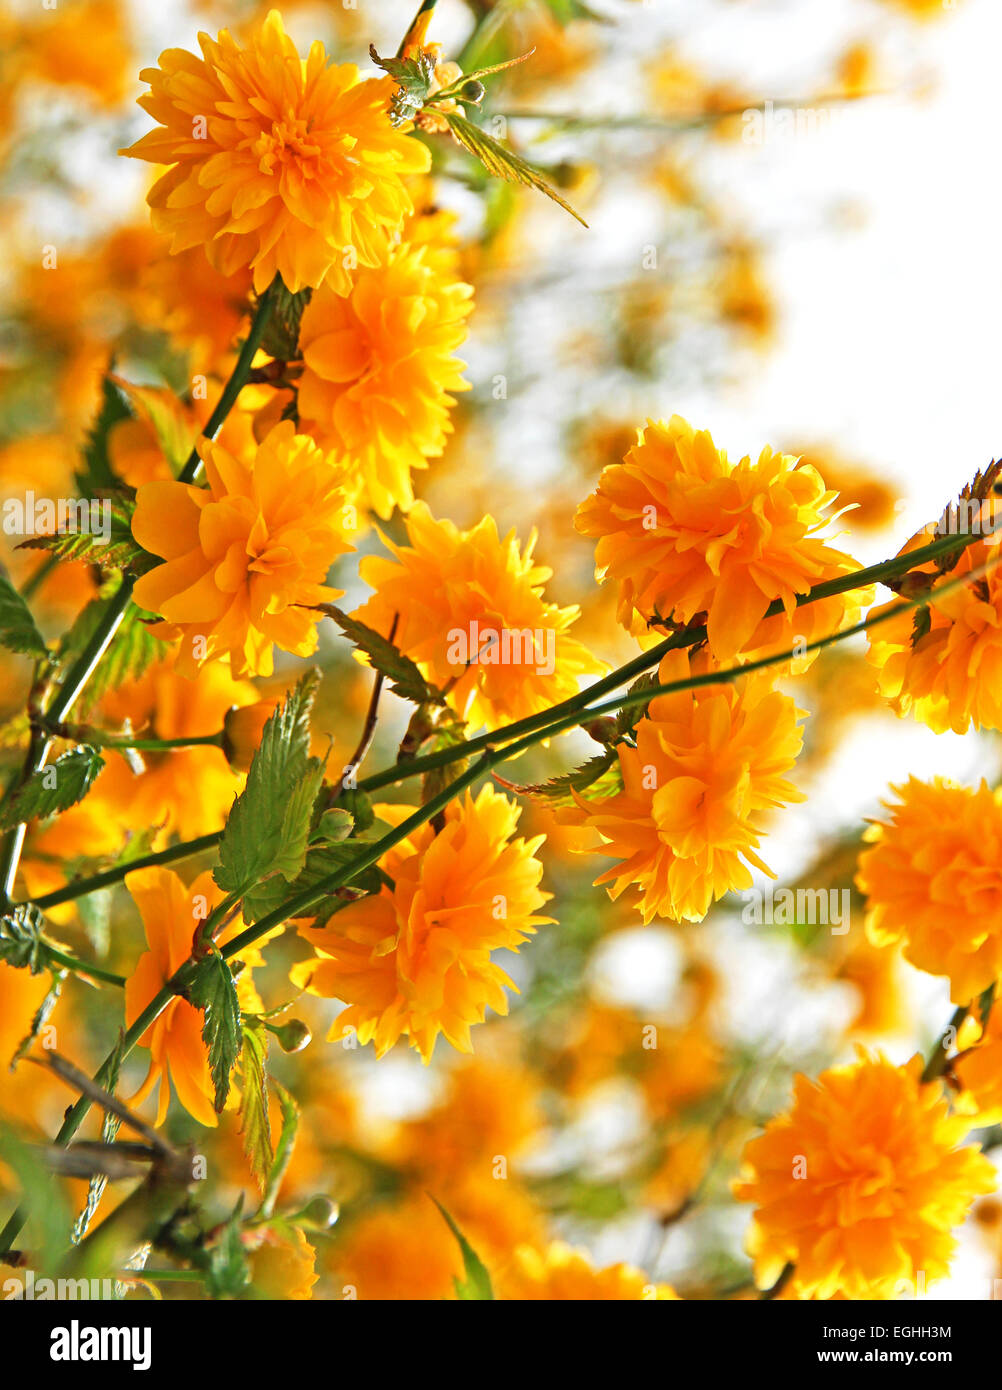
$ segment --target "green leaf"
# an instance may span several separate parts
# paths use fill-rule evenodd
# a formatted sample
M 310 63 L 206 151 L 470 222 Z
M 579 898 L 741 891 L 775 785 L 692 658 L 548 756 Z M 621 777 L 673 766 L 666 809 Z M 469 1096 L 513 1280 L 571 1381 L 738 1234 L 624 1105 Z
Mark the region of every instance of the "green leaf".
M 430 94 L 436 65 L 434 57 L 421 48 L 414 57 L 380 57 L 374 45 L 370 45 L 369 51 L 372 61 L 395 79 L 398 89 L 393 98 L 390 109 L 390 120 L 395 125 L 401 125 L 411 120 L 421 109 Z
M 246 1290 L 250 1282 L 250 1268 L 242 1238 L 242 1218 L 243 1196 L 241 1196 L 233 1212 L 219 1233 L 215 1242 L 209 1249 L 206 1288 L 212 1298 L 239 1298 Z
M 572 806 L 577 804 L 573 792 L 580 793 L 587 789 L 592 789 L 591 800 L 611 795 L 623 789 L 618 758 L 613 749 L 606 753 L 598 755 L 578 768 L 554 778 L 545 783 L 525 786 L 519 786 L 500 777 L 495 773 L 495 779 L 508 789 L 518 794 L 543 800 L 551 806 Z
M 18 905 L 0 919 L 0 960 L 14 968 L 27 968 L 32 975 L 37 975 L 45 968 L 48 956 L 40 934 L 43 921 L 43 914 L 31 902 Z
M 0 829 L 8 829 L 22 822 L 59 813 L 83 799 L 105 763 L 95 748 L 84 745 L 62 755 L 54 762 L 35 772 L 29 780 L 9 794 L 0 805 Z
M 621 707 L 616 713 L 615 724 L 617 735 L 621 736 L 632 732 L 638 723 L 646 714 L 649 703 L 633 704 Z M 657 685 L 660 680 L 657 671 L 644 673 L 633 684 L 628 687 L 628 693 L 632 694 L 641 692 Z
M 308 288 L 291 294 L 279 277 L 273 284 L 271 295 L 272 308 L 261 343 L 262 350 L 270 356 L 282 362 L 294 361 L 299 355 L 298 341 L 302 315 L 312 296 L 312 289 Z
M 217 1112 L 222 1112 L 228 1094 L 231 1071 L 241 1053 L 242 1036 L 240 1011 L 234 979 L 228 964 L 214 945 L 209 955 L 198 963 L 192 980 L 184 996 L 204 1014 L 202 1036 L 207 1048 L 210 1072 L 214 1087 L 214 1105 Z
M 486 1267 L 466 1238 L 449 1212 L 436 1198 L 432 1198 L 460 1246 L 464 1263 L 465 1280 L 453 1279 L 457 1298 L 464 1301 L 475 1301 L 494 1300 L 494 1295 L 491 1280 Z
M 532 165 L 485 132 L 466 117 L 455 111 L 440 111 L 458 142 L 479 160 L 489 172 L 496 177 L 535 188 L 560 205 L 584 226 L 588 225 L 565 199 L 561 197 Z
M 310 756 L 310 715 L 320 675 L 314 670 L 307 673 L 268 720 L 250 768 L 245 789 L 235 801 L 226 822 L 214 876 L 221 889 L 240 894 L 263 887 L 265 881 L 277 875 L 291 883 L 305 863 L 316 798 L 323 780 L 323 761 Z
M 268 1175 L 272 1165 L 273 1157 L 267 1093 L 267 1059 L 268 1035 L 261 1023 L 245 1020 L 243 1024 L 243 1045 L 241 1057 L 241 1095 L 239 1119 L 244 1148 L 253 1174 L 262 1192 L 266 1189 Z
M 88 431 L 82 452 L 82 467 L 76 472 L 75 479 L 81 495 L 90 497 L 111 488 L 121 487 L 121 480 L 111 469 L 107 447 L 108 435 L 115 424 L 132 416 L 127 401 L 109 372 L 103 378 L 101 390 L 101 404 L 98 415 Z
M 124 569 L 135 575 L 141 575 L 163 563 L 160 557 L 152 555 L 141 548 L 132 535 L 132 519 L 135 509 L 135 498 L 130 493 L 120 490 L 114 493 L 108 492 L 100 499 L 92 499 L 102 510 L 99 527 L 88 521 L 88 529 L 68 529 L 34 537 L 21 543 L 17 549 L 42 550 L 65 562 L 80 561 L 108 570 Z
M 302 872 L 291 883 L 275 876 L 247 894 L 243 906 L 244 919 L 249 923 L 257 921 L 303 890 L 311 888 L 359 858 L 366 843 L 354 838 L 331 844 L 312 847 L 307 854 Z M 371 865 L 350 880 L 351 895 L 344 898 L 330 897 L 303 913 L 304 918 L 315 919 L 314 926 L 320 928 L 351 899 L 378 892 L 383 882 L 378 867 Z
M 155 635 L 151 627 L 161 620 L 130 603 L 102 659 L 85 688 L 82 709 L 91 710 L 102 695 L 140 677 L 149 667 L 167 656 L 170 646 Z M 99 598 L 88 604 L 76 621 L 67 639 L 65 651 L 60 655 L 73 656 L 82 650 L 106 610 L 107 597 L 117 589 L 120 579 L 116 577 Z
M 9 650 L 43 660 L 48 659 L 48 650 L 45 642 L 37 628 L 25 601 L 5 576 L 0 575 L 0 644 Z
M 391 690 L 400 697 L 416 704 L 445 704 L 445 695 L 425 679 L 416 663 L 406 656 L 389 640 L 363 623 L 349 616 L 333 604 L 321 604 L 317 609 L 333 619 L 353 644 L 368 656 L 371 665 L 389 681 Z
M 300 1112 L 298 1103 L 288 1090 L 278 1082 L 273 1082 L 274 1091 L 279 1102 L 282 1119 L 281 1129 L 272 1164 L 267 1178 L 261 1211 L 268 1215 L 274 1208 L 282 1182 L 292 1157 L 298 1131 Z

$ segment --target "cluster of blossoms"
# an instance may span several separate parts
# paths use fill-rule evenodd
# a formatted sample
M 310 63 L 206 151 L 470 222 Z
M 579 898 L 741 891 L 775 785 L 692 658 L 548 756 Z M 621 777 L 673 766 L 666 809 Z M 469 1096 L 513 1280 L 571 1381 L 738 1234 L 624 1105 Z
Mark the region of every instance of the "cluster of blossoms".
M 582 684 L 610 669 L 580 638 L 581 610 L 546 596 L 554 571 L 536 560 L 537 531 L 522 540 L 487 514 L 467 528 L 435 515 L 414 489 L 451 435 L 474 291 L 464 279 L 454 216 L 433 206 L 426 137 L 455 130 L 461 70 L 413 38 L 405 61 L 443 101 L 403 118 L 413 92 L 390 76 L 367 80 L 314 44 L 302 59 L 273 11 L 242 46 L 229 33 L 163 54 L 140 103 L 157 127 L 124 153 L 166 167 L 147 199 L 183 289 L 169 318 L 197 365 L 232 363 L 230 413 L 218 430 L 208 407 L 107 378 L 126 403 L 101 440 L 109 471 L 128 503 L 131 611 L 150 659 L 120 669 L 92 706 L 103 757 L 84 796 L 29 824 L 21 876 L 31 894 L 66 910 L 68 865 L 100 858 L 121 869 L 147 943 L 124 983 L 125 1023 L 150 1062 L 133 1104 L 157 1094 L 156 1125 L 166 1122 L 172 1095 L 199 1125 L 222 1129 L 216 1009 L 175 988 L 209 960 L 236 1001 L 229 1110 L 270 1141 L 264 1034 L 289 1038 L 258 992 L 266 944 L 287 932 L 285 973 L 308 1007 L 339 1001 L 327 1040 L 385 1055 L 402 1043 L 429 1063 L 439 1041 L 471 1054 L 473 1028 L 507 1012 L 514 984 L 500 962 L 549 924 L 537 825 L 547 814 L 579 855 L 614 861 L 594 880 L 648 923 L 700 923 L 720 901 L 772 873 L 761 854 L 772 816 L 805 798 L 790 778 L 802 750 L 804 709 L 780 682 L 808 673 L 821 646 L 854 628 L 875 595 L 855 560 L 832 545 L 837 497 L 813 462 L 768 449 L 736 462 L 682 418 L 648 422 L 606 467 L 573 522 L 595 544 L 595 577 L 609 583 L 633 661 L 587 693 Z M 911 780 L 866 835 L 855 878 L 867 902 L 867 945 L 843 965 L 881 994 L 892 947 L 918 969 L 949 978 L 951 998 L 969 1013 L 946 1069 L 951 1092 L 917 1056 L 901 1067 L 876 1054 L 795 1082 L 793 1104 L 746 1144 L 736 1196 L 755 1206 L 749 1241 L 757 1281 L 805 1299 L 888 1298 L 948 1273 L 956 1228 L 997 1176 L 968 1134 L 1002 1117 L 1002 1028 L 992 994 L 1002 974 L 1002 791 Z M 480 1061 L 450 1075 L 447 1099 L 397 1129 L 387 1151 L 409 1184 L 349 1228 L 330 1260 L 335 1277 L 397 1297 L 412 1257 L 427 1257 L 436 1290 L 456 1277 L 455 1254 L 416 1188 L 435 1179 L 494 1260 L 499 1297 L 524 1300 L 676 1300 L 675 1289 L 624 1263 L 596 1269 L 588 1254 L 549 1239 L 526 1187 L 502 1213 L 482 1170 L 527 1151 L 542 1123 L 537 1093 L 517 1068 Z M 917 604 L 876 627 L 868 653 L 882 697 L 937 730 L 1000 729 L 1002 598 L 991 542 L 967 540 L 907 575 Z M 682 1211 L 709 1173 L 715 1140 L 706 1126 L 677 1140 L 671 1123 L 720 1087 L 723 1051 L 706 1026 L 713 986 L 694 968 L 692 1016 L 666 1025 L 652 1061 L 628 1010 L 596 1006 L 574 1042 L 547 1040 L 571 1096 L 629 1072 L 664 1145 L 646 1177 L 649 1201 Z M 313 697 L 287 691 L 287 658 L 318 654 L 324 617 L 334 618 L 377 673 L 358 750 L 338 784 L 309 725 Z M 520 788 L 542 819 L 520 836 L 521 807 L 491 784 L 469 790 L 527 732 L 541 744 L 577 721 L 603 745 L 602 756 L 552 783 Z M 263 1220 L 240 1234 L 257 1289 L 306 1299 L 319 1276 L 301 1227 Z M 383 787 L 424 772 L 420 797 L 374 807 L 353 777 L 370 746 L 384 678 L 417 707 Z M 189 882 L 164 865 L 179 840 L 221 838 L 218 866 Z M 648 673 L 614 720 L 589 722 L 592 701 L 644 665 Z M 728 292 L 732 317 L 762 324 L 760 289 L 749 265 Z M 160 306 L 172 299 L 163 265 L 142 291 Z M 252 1119 L 251 1036 L 259 1050 L 261 1112 Z M 355 1119 L 345 1099 L 332 1126 L 350 1137 Z M 45 736 L 85 743 L 60 721 Z M 0 1025 L 11 972 L 2 964 Z M 343 578 L 364 537 L 371 548 Z M 233 343 L 253 311 L 240 356 Z

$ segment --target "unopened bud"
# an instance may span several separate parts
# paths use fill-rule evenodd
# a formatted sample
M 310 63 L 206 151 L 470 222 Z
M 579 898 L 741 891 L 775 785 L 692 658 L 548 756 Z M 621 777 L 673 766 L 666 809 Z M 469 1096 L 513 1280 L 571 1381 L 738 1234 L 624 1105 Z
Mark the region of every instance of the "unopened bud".
M 296 1053 L 305 1049 L 312 1040 L 312 1034 L 308 1025 L 298 1019 L 293 1019 L 282 1025 L 268 1025 L 269 1030 L 277 1040 L 281 1048 L 287 1053 Z

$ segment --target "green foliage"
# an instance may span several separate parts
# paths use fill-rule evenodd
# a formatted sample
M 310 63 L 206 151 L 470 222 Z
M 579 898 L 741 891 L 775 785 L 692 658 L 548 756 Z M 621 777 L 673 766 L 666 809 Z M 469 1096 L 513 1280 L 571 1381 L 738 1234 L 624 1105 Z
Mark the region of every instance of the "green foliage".
M 291 294 L 279 277 L 271 290 L 272 308 L 261 342 L 261 349 L 276 360 L 286 362 L 296 359 L 299 354 L 298 342 L 302 315 L 312 296 L 312 289 L 308 288 Z
M 105 570 L 125 570 L 135 575 L 140 575 L 159 565 L 161 560 L 142 549 L 132 536 L 132 519 L 135 509 L 135 497 L 123 490 L 107 492 L 99 505 L 109 507 L 108 538 L 93 530 L 68 530 L 35 536 L 21 543 L 19 549 L 42 550 L 62 561 L 82 561 Z
M 453 1280 L 457 1298 L 463 1301 L 475 1301 L 494 1300 L 494 1295 L 491 1280 L 486 1267 L 445 1207 L 433 1197 L 432 1199 L 458 1242 L 463 1256 L 465 1279 L 461 1280 L 457 1278 Z
M 263 884 L 244 900 L 244 916 L 246 921 L 253 923 L 278 908 L 289 898 L 320 883 L 333 874 L 345 868 L 360 857 L 367 842 L 354 838 L 335 843 L 312 847 L 307 854 L 302 872 L 290 883 L 276 877 Z M 344 898 L 328 897 L 302 915 L 314 919 L 313 926 L 320 928 L 351 899 L 379 891 L 382 881 L 379 869 L 372 865 L 351 879 L 351 893 Z
M 268 881 L 277 876 L 286 882 L 283 889 L 300 873 L 306 860 L 315 803 L 323 778 L 323 761 L 310 756 L 310 715 L 319 680 L 316 670 L 308 672 L 269 719 L 250 767 L 245 788 L 232 806 L 221 841 L 219 863 L 213 873 L 217 883 L 227 892 L 249 895 L 245 908 L 250 907 L 249 922 L 261 913 L 256 904 Z
M 267 1177 L 261 1211 L 267 1215 L 273 1211 L 284 1176 L 292 1157 L 298 1131 L 300 1109 L 294 1097 L 278 1082 L 272 1083 L 281 1111 L 281 1128 L 274 1158 Z
M 391 123 L 398 126 L 405 124 L 416 116 L 431 93 L 435 67 L 434 58 L 422 48 L 413 58 L 380 57 L 374 45 L 370 45 L 369 51 L 372 61 L 394 79 L 397 84 L 397 90 L 392 99 L 390 110 Z
M 518 786 L 494 774 L 497 781 L 517 794 L 531 797 L 544 801 L 552 807 L 577 805 L 574 794 L 590 789 L 592 799 L 612 795 L 622 789 L 618 758 L 613 749 L 605 753 L 598 755 L 579 767 L 541 784 L 525 786 Z
M 333 604 L 319 605 L 319 610 L 332 618 L 354 645 L 368 656 L 371 665 L 390 682 L 390 689 L 402 698 L 416 704 L 445 704 L 445 698 L 442 692 L 425 680 L 418 666 L 389 640 L 366 625 L 351 617 Z
M 101 403 L 97 417 L 88 431 L 82 450 L 81 467 L 74 476 L 81 495 L 89 497 L 121 486 L 121 479 L 111 470 L 107 445 L 109 433 L 114 425 L 131 417 L 132 412 L 124 395 L 110 372 L 103 377 L 101 392 Z
M 215 946 L 195 968 L 192 979 L 184 994 L 192 1005 L 204 1013 L 202 1035 L 207 1048 L 210 1072 L 214 1087 L 214 1105 L 217 1112 L 222 1112 L 228 1094 L 231 1072 L 241 1052 L 242 1036 L 240 1011 L 234 978 L 229 966 Z
M 557 193 L 531 164 L 488 134 L 466 117 L 455 111 L 443 110 L 441 113 L 458 142 L 481 162 L 488 172 L 498 178 L 532 187 L 542 192 L 565 209 L 584 227 L 588 225 L 565 199 Z
M 267 1179 L 273 1160 L 267 1089 L 267 1059 L 268 1035 L 261 1021 L 245 1018 L 242 1025 L 243 1041 L 241 1056 L 241 1090 L 239 1118 L 244 1147 L 253 1174 L 262 1192 L 266 1189 Z
M 22 822 L 59 813 L 83 798 L 104 766 L 104 761 L 95 748 L 84 745 L 64 754 L 51 763 L 35 772 L 28 780 L 9 794 L 0 806 L 0 829 L 8 829 Z
M 243 1198 L 242 1196 L 208 1252 L 206 1290 L 212 1298 L 239 1298 L 246 1290 L 250 1282 L 250 1268 L 242 1238 L 242 1216 Z
M 152 628 L 159 620 L 134 604 L 129 605 L 85 691 L 83 708 L 91 709 L 102 695 L 140 677 L 151 665 L 165 657 L 170 646 L 154 635 Z M 59 652 L 60 661 L 70 661 L 81 653 L 104 615 L 108 599 L 114 595 L 121 582 L 121 575 L 114 575 L 103 588 L 101 594 L 86 606 L 75 622 Z
M 39 911 L 32 903 L 17 905 L 0 919 L 0 960 L 15 968 L 28 968 L 32 975 L 37 975 L 46 967 L 47 951 L 40 935 L 43 918 Z
M 35 624 L 27 604 L 5 576 L 0 575 L 0 644 L 9 650 L 43 660 L 48 659 L 48 650 L 45 642 Z

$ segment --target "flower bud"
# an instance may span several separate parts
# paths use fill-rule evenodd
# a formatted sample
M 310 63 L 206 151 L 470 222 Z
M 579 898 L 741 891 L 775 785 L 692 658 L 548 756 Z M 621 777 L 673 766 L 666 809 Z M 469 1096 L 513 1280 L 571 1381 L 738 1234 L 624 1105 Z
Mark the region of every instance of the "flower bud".
M 231 708 L 224 717 L 222 748 L 232 769 L 246 772 L 260 743 L 265 725 L 278 705 L 277 700 L 264 700 L 244 706 Z
M 305 1049 L 312 1040 L 312 1034 L 309 1026 L 299 1019 L 293 1019 L 282 1025 L 268 1025 L 268 1029 L 277 1040 L 281 1048 L 287 1053 L 296 1053 Z

